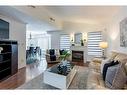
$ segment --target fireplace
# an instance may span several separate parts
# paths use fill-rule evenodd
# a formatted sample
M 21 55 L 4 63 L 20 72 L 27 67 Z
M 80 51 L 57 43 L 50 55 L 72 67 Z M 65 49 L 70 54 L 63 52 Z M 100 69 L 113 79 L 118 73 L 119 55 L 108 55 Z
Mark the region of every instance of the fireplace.
M 83 51 L 78 51 L 72 50 L 72 61 L 75 62 L 84 62 L 84 56 L 82 55 L 84 55 Z

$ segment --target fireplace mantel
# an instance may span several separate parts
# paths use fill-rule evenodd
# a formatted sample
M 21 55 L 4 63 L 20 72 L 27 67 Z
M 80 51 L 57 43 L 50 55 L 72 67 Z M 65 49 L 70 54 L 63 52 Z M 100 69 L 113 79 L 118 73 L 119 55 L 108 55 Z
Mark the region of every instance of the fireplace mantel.
M 74 51 L 83 51 L 83 59 L 84 63 L 86 63 L 87 53 L 87 46 L 71 46 L 70 48 L 71 52 Z
M 71 46 L 70 49 L 72 50 L 85 51 L 86 51 L 86 46 Z

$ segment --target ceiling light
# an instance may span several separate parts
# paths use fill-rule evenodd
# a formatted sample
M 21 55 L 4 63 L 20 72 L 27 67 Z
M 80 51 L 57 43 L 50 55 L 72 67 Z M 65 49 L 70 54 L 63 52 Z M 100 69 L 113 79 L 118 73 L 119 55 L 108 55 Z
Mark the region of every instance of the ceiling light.
M 51 22 L 52 21 L 55 22 L 55 19 L 51 17 L 49 18 Z
M 28 5 L 28 7 L 35 8 L 37 7 L 33 5 Z

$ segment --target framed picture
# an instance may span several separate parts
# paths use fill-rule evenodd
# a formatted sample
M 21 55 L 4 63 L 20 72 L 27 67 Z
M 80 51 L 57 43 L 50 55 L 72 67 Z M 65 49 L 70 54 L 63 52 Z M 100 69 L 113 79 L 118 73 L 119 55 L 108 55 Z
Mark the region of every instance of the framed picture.
M 82 33 L 76 33 L 74 37 L 75 37 L 74 40 L 75 38 L 75 42 L 76 44 L 80 44 L 81 41 L 80 41 L 82 38 Z
M 0 19 L 0 39 L 9 39 L 9 22 L 3 21 L 5 20 Z
M 123 47 L 127 47 L 127 18 L 123 19 L 120 23 L 120 46 Z

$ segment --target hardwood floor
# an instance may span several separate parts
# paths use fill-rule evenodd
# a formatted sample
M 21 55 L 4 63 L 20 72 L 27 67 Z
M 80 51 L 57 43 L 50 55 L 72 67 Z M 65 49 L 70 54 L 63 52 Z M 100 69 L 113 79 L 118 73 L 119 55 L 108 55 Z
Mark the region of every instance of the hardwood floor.
M 45 72 L 43 71 L 47 68 L 47 64 L 46 60 L 40 60 L 42 61 L 31 64 L 27 65 L 25 69 L 25 67 L 18 70 L 18 74 L 17 72 L 16 74 L 1 82 L 0 83 L 0 89 L 14 89 L 18 87 L 26 82 L 27 82 L 34 78 L 43 72 Z
M 0 83 L 0 89 L 14 89 L 23 84 L 24 82 L 25 84 L 26 78 L 26 74 L 25 76 L 26 70 L 25 66 L 24 68 L 20 69 L 17 74 L 14 75 L 5 80 Z
M 48 64 L 48 66 L 46 60 L 43 59 L 43 60 L 35 62 L 35 63 L 27 65 L 27 66 L 18 70 L 18 74 L 17 72 L 16 74 L 1 82 L 0 83 L 0 89 L 14 89 L 31 80 L 43 72 L 44 72 L 44 70 L 48 67 L 50 67 L 55 64 Z M 86 65 L 82 65 L 82 63 L 78 63 L 74 62 L 73 64 L 78 65 L 76 64 L 83 66 L 88 66 Z

